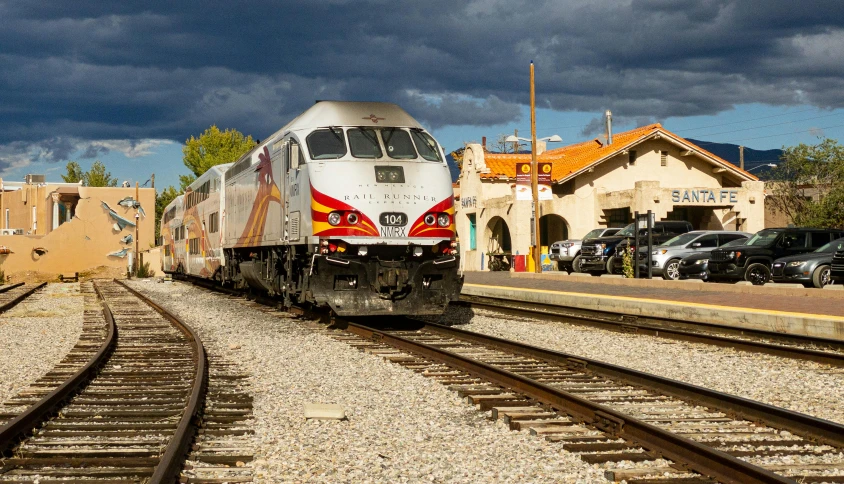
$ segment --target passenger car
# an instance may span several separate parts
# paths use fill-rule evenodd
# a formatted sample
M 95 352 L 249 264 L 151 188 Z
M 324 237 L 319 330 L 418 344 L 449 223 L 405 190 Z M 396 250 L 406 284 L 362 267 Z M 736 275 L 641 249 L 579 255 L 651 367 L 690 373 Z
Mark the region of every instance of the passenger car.
M 581 250 L 582 240 L 600 237 L 615 235 L 622 228 L 598 228 L 590 231 L 581 239 L 568 239 L 556 242 L 552 244 L 549 250 L 549 258 L 553 261 L 558 261 L 559 269 L 569 272 L 580 272 Z
M 774 228 L 762 230 L 749 239 L 745 245 L 727 248 L 713 249 L 709 262 L 710 278 L 722 280 L 746 280 L 755 285 L 762 285 L 770 280 L 773 261 L 783 257 L 811 252 L 844 235 L 844 231 L 831 229 L 809 228 Z
M 652 275 L 656 276 L 661 275 L 664 279 L 675 280 L 680 278 L 679 267 L 681 259 L 696 252 L 704 251 L 708 252 L 727 242 L 739 239 L 746 239 L 752 235 L 744 232 L 726 231 L 698 230 L 679 235 L 656 247 L 652 252 Z M 639 250 L 640 273 L 647 273 L 647 260 L 645 251 Z
M 844 282 L 844 240 L 838 240 L 837 247 L 832 259 L 831 268 L 831 277 L 833 281 Z
M 622 260 L 623 252 L 629 248 L 635 246 L 635 224 L 630 224 L 614 236 L 592 239 L 596 242 L 585 241 L 582 250 L 584 257 L 581 267 L 583 271 L 598 271 L 605 270 L 611 274 L 621 273 L 623 265 Z M 653 224 L 652 243 L 656 246 L 678 235 L 693 230 L 691 223 L 684 221 L 658 221 Z M 601 257 L 591 257 L 588 267 L 586 263 L 587 244 L 597 244 L 602 252 Z M 642 244 L 647 244 L 647 229 L 641 228 L 639 232 Z
M 705 281 L 709 279 L 708 263 L 711 255 L 711 250 L 698 251 L 691 255 L 687 256 L 681 260 L 678 267 L 679 277 L 681 280 L 690 279 L 700 279 Z M 727 242 L 718 247 L 731 247 L 743 245 L 749 239 L 746 237 Z
M 803 284 L 807 287 L 821 288 L 832 283 L 831 276 L 831 263 L 838 244 L 831 242 L 813 252 L 780 258 L 774 261 L 772 269 L 773 282 L 790 283 L 794 282 Z

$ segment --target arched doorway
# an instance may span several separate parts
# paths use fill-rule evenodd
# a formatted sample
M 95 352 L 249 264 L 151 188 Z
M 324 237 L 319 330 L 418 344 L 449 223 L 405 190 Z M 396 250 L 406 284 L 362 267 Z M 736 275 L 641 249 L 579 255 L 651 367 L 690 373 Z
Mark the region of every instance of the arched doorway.
M 555 214 L 548 214 L 540 217 L 540 243 L 541 247 L 548 247 L 555 242 L 567 239 L 568 237 L 568 227 L 564 218 Z
M 503 218 L 495 216 L 487 224 L 484 237 L 487 242 L 486 249 L 487 253 L 511 252 L 512 248 L 509 228 Z

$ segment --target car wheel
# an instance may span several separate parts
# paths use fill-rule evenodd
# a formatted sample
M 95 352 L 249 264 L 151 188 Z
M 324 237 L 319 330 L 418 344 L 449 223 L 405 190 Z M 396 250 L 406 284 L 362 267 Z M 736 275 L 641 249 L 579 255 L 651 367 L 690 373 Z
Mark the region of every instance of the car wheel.
M 813 285 L 817 288 L 821 288 L 832 283 L 831 276 L 831 270 L 830 266 L 822 265 L 815 269 L 812 276 L 812 281 Z
M 582 258 L 579 254 L 573 260 L 571 264 L 572 271 L 575 272 L 582 272 L 581 268 L 581 264 Z
M 771 271 L 766 265 L 759 263 L 754 263 L 747 268 L 744 279 L 754 285 L 762 285 L 769 281 L 771 277 Z
M 667 280 L 677 280 L 680 278 L 679 267 L 680 259 L 670 259 L 663 269 L 662 273 L 662 277 Z
M 606 265 L 606 270 L 607 274 L 614 274 L 613 269 L 613 265 L 615 260 L 615 256 L 612 256 L 608 258 Z

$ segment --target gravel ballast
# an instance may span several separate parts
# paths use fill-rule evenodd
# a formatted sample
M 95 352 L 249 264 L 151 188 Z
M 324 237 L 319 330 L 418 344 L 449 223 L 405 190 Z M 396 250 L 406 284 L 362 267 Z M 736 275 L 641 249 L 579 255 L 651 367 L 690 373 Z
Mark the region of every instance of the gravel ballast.
M 49 284 L 10 310 L 0 316 L 0 389 L 0 403 L 13 396 L 53 368 L 73 347 L 77 342 L 82 329 L 83 313 L 83 298 L 79 291 L 79 283 L 72 284 Z
M 651 336 L 628 334 L 525 317 L 513 317 L 487 310 L 458 308 L 443 317 L 443 321 L 456 320 L 465 323 L 458 328 L 530 344 L 549 349 L 598 360 L 674 379 L 837 422 L 844 424 L 844 369 L 821 364 L 741 351 L 704 344 L 675 341 Z
M 244 307 L 243 303 L 181 283 L 159 283 L 140 281 L 130 283 L 191 325 L 207 343 L 208 354 L 219 353 L 241 366 L 254 390 L 255 448 L 254 473 L 256 482 L 555 482 L 579 483 L 605 482 L 602 467 L 585 464 L 577 456 L 563 451 L 560 446 L 526 434 L 511 431 L 502 423 L 494 423 L 439 383 L 308 329 L 297 322 Z M 306 403 L 340 404 L 346 409 L 347 421 L 304 420 L 304 407 Z

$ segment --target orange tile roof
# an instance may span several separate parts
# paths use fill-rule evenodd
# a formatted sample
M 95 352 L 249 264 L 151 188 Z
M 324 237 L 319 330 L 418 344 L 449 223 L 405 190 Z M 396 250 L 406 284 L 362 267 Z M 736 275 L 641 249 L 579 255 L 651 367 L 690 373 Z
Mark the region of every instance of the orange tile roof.
M 543 152 L 538 158 L 538 162 L 552 162 L 552 181 L 556 182 L 567 178 L 571 175 L 628 148 L 657 132 L 673 139 L 706 156 L 755 180 L 758 178 L 709 152 L 664 129 L 659 123 L 656 123 L 613 135 L 613 145 L 604 145 L 600 140 L 595 139 Z M 479 177 L 487 179 L 496 179 L 504 177 L 511 179 L 516 177 L 516 162 L 531 162 L 531 154 L 503 154 L 484 152 L 485 164 L 491 173 L 481 173 Z

